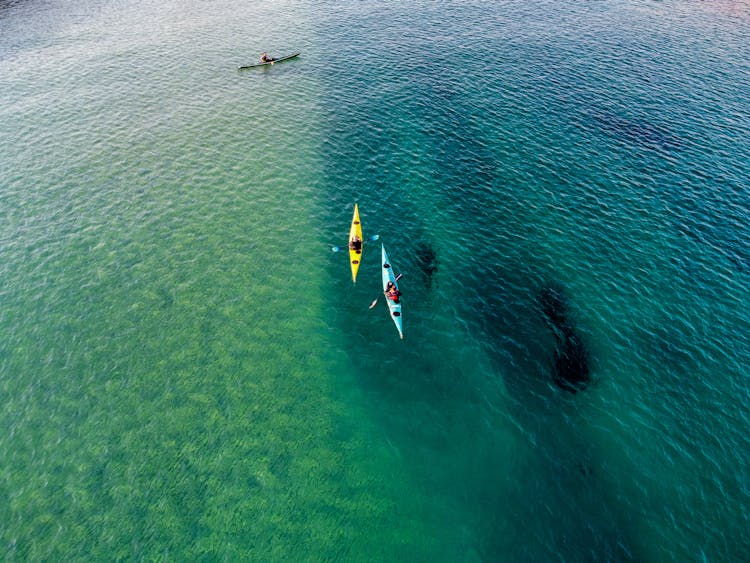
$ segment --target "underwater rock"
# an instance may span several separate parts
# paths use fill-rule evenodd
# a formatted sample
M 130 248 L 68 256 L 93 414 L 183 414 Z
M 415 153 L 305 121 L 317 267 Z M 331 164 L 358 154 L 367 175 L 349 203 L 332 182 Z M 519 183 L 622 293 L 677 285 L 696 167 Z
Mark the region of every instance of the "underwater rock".
M 573 393 L 585 389 L 590 381 L 590 371 L 588 357 L 588 353 L 570 322 L 567 311 L 567 305 L 563 296 L 558 290 L 548 287 L 543 290 L 540 299 L 543 313 L 546 321 L 556 338 L 556 344 L 552 377 L 555 384 L 562 389 Z
M 573 333 L 565 336 L 562 340 L 558 338 L 558 343 L 555 353 L 555 361 L 553 375 L 553 381 L 559 387 L 567 391 L 575 393 L 586 388 L 590 380 L 590 376 L 587 353 L 579 339 Z

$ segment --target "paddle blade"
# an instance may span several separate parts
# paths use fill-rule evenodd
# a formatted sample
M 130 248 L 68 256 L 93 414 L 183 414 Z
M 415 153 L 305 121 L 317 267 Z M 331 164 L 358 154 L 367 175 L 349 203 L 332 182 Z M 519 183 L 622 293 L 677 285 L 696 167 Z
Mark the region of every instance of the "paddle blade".
M 370 241 L 374 241 L 379 240 L 380 236 L 381 235 L 377 234 L 370 237 L 369 238 Z
M 370 304 L 369 309 L 370 309 L 374 308 L 378 300 L 378 298 L 377 298 Z
M 331 251 L 334 252 L 339 252 L 341 249 L 341 247 L 337 246 L 333 246 L 332 248 L 331 246 Z

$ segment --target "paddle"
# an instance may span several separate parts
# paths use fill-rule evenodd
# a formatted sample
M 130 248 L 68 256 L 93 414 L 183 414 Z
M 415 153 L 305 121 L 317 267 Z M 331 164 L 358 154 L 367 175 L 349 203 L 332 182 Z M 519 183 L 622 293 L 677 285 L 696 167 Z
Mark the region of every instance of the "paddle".
M 335 252 L 339 252 L 344 249 L 348 249 L 348 246 L 343 247 L 339 246 L 333 246 L 332 248 L 331 246 L 331 251 Z M 377 234 L 367 238 L 364 242 L 370 241 L 374 241 L 378 240 L 380 235 L 378 234 Z
M 369 309 L 373 309 L 376 304 L 379 298 L 379 297 L 373 301 L 369 307 Z M 403 273 L 400 273 L 395 279 L 397 282 L 403 275 Z

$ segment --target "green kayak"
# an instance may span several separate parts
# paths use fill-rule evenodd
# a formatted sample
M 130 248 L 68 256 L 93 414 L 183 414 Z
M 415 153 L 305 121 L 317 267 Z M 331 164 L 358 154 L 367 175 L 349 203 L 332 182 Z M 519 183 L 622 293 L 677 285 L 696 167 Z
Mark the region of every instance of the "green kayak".
M 296 57 L 300 54 L 299 52 L 283 57 L 279 58 L 269 62 L 253 64 L 254 65 L 240 66 L 238 70 L 242 70 L 252 68 L 267 66 L 280 62 L 288 60 Z

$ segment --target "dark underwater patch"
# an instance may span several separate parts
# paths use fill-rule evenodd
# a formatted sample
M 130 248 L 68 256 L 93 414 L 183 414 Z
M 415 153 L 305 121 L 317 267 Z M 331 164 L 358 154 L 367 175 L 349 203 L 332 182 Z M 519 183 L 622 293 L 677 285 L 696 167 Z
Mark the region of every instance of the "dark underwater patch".
M 599 109 L 588 112 L 591 120 L 600 130 L 616 138 L 634 145 L 659 148 L 666 150 L 675 150 L 681 148 L 682 144 L 681 140 L 666 128 L 660 125 L 641 120 L 626 118 L 609 111 Z
M 742 203 L 725 202 L 713 194 L 701 193 L 698 197 L 704 202 L 701 206 L 693 205 L 677 197 L 672 197 L 669 204 L 680 210 L 682 217 L 681 221 L 677 223 L 676 230 L 682 237 L 708 248 L 708 252 L 713 252 L 727 260 L 732 269 L 741 274 L 750 274 L 750 248 L 746 236 L 748 231 L 743 216 L 729 208 L 731 203 L 741 210 Z
M 159 297 L 161 309 L 167 309 L 173 306 L 175 301 L 174 289 L 169 289 L 165 287 L 157 287 L 157 293 Z
M 564 390 L 575 393 L 586 388 L 590 382 L 590 371 L 588 353 L 581 340 L 572 325 L 569 318 L 567 303 L 561 291 L 547 286 L 542 291 L 540 298 L 542 312 L 556 339 L 552 377 L 555 384 Z
M 420 243 L 417 248 L 416 252 L 417 264 L 422 274 L 423 280 L 428 288 L 431 287 L 432 282 L 432 278 L 438 268 L 438 262 L 437 255 L 432 246 L 427 243 Z

